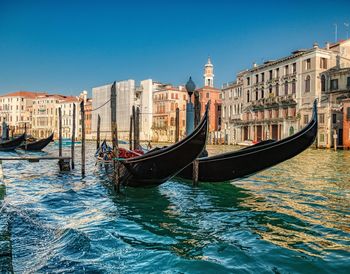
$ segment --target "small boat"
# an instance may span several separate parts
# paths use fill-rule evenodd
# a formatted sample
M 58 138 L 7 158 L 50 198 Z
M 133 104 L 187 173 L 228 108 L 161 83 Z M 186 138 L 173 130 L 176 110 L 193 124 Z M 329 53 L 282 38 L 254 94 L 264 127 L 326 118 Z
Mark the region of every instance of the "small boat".
M 25 134 L 23 134 L 11 140 L 5 141 L 0 143 L 0 151 L 10 151 L 14 150 L 22 144 L 22 143 L 25 139 Z
M 25 144 L 23 144 L 18 148 L 28 151 L 40 151 L 48 145 L 53 139 L 54 133 L 51 134 L 51 135 L 44 139 L 42 139 Z
M 119 158 L 120 164 L 120 183 L 126 186 L 138 187 L 142 187 L 162 184 L 193 162 L 200 154 L 204 148 L 207 139 L 208 117 L 208 105 L 207 107 L 204 116 L 194 131 L 185 138 L 178 142 L 170 146 L 161 148 L 156 148 L 142 155 L 134 157 L 122 159 Z
M 230 181 L 249 176 L 260 171 L 280 163 L 297 155 L 309 147 L 314 141 L 317 135 L 317 104 L 315 99 L 313 107 L 313 113 L 311 121 L 300 131 L 293 135 L 279 141 L 267 140 L 245 148 L 235 151 L 208 157 L 198 158 L 199 164 L 199 172 L 198 180 L 204 182 L 217 182 Z M 185 179 L 192 179 L 193 169 L 193 165 L 190 165 L 183 170 L 176 176 Z

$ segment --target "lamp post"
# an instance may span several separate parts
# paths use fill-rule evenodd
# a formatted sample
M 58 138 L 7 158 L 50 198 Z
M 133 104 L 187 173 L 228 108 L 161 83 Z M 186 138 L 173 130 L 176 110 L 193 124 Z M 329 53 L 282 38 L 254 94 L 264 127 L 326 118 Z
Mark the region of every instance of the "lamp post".
M 188 93 L 189 97 L 188 101 L 186 105 L 186 135 L 189 135 L 194 129 L 194 108 L 193 104 L 191 100 L 191 97 L 196 87 L 191 77 L 190 77 L 185 86 Z

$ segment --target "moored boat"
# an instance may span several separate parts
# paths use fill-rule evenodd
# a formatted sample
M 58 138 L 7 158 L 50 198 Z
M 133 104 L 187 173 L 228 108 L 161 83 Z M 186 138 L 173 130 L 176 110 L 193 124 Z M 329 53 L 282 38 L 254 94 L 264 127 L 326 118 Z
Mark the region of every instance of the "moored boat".
M 48 145 L 53 139 L 54 133 L 51 134 L 51 135 L 44 139 L 42 139 L 25 144 L 23 144 L 18 148 L 28 151 L 40 151 Z
M 126 186 L 140 187 L 156 185 L 164 183 L 188 165 L 195 159 L 197 158 L 204 148 L 207 138 L 208 116 L 208 106 L 203 117 L 203 118 L 194 131 L 185 138 L 178 142 L 170 146 L 152 150 L 142 155 L 129 158 L 117 159 L 121 162 L 120 179 L 120 183 Z
M 5 141 L 0 143 L 0 151 L 9 151 L 14 150 L 22 144 L 22 143 L 25 139 L 25 134 L 23 134 L 11 140 Z
M 252 146 L 239 150 L 209 157 L 203 157 L 198 159 L 199 165 L 199 169 L 198 180 L 205 182 L 217 182 L 230 181 L 245 177 L 280 163 L 297 155 L 310 146 L 314 141 L 317 135 L 317 103 L 316 99 L 313 106 L 313 113 L 311 121 L 300 131 L 293 135 L 279 141 L 269 140 L 258 143 Z M 178 174 L 178 177 L 186 179 L 192 179 L 193 169 L 193 165 L 191 164 Z

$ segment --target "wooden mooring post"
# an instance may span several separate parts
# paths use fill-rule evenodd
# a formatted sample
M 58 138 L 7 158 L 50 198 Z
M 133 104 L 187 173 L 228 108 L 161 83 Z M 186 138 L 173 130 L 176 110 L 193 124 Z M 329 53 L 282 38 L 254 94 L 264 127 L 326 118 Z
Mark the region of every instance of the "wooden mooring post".
M 136 149 L 137 148 L 136 131 L 136 110 L 134 105 L 132 108 L 132 112 L 133 128 L 133 149 Z
M 116 82 L 114 82 L 111 88 L 111 123 L 113 151 L 114 157 L 117 159 L 113 159 L 113 178 L 114 188 L 117 193 L 121 192 L 120 191 L 119 172 L 119 163 L 120 165 L 119 158 L 118 137 L 117 126 L 116 107 L 117 103 L 116 96 Z
M 71 148 L 71 167 L 73 171 L 74 169 L 74 154 L 75 138 L 76 122 L 76 106 L 74 102 L 73 104 L 73 120 L 72 131 Z
M 180 121 L 179 116 L 179 108 L 176 108 L 175 126 L 175 142 L 178 142 L 179 140 L 179 119 Z
M 97 134 L 96 145 L 96 149 L 99 149 L 100 145 L 100 127 L 101 119 L 99 114 L 98 113 L 97 126 Z
M 138 106 L 136 109 L 136 118 L 135 116 L 136 121 L 136 125 L 135 134 L 134 138 L 136 139 L 136 147 L 133 149 L 140 149 L 140 110 Z
M 133 145 L 132 141 L 133 143 L 132 137 L 133 139 L 133 117 L 131 114 L 130 118 L 130 122 L 129 135 L 129 150 L 132 150 L 132 143 Z
M 84 101 L 81 101 L 80 105 L 81 117 L 82 135 L 82 139 L 81 156 L 81 171 L 82 177 L 85 177 L 85 116 Z

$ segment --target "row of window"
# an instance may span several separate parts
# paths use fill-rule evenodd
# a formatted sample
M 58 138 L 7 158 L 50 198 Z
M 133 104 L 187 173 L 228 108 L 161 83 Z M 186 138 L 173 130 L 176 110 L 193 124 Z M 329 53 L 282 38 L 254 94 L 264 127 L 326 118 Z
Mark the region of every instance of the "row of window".
M 270 85 L 268 89 L 268 96 L 266 96 L 265 91 L 264 89 L 260 89 L 260 91 L 259 93 L 259 89 L 256 89 L 252 95 L 252 97 L 253 97 L 254 94 L 254 98 L 252 98 L 251 98 L 249 89 L 247 92 L 247 96 L 246 98 L 248 103 L 252 100 L 257 100 L 265 98 L 265 97 L 278 96 L 288 95 L 290 92 L 289 93 L 289 88 L 290 84 L 286 81 L 284 84 L 284 89 L 283 87 L 284 94 L 282 94 L 281 89 L 279 84 L 277 84 L 273 87 Z M 296 81 L 293 81 L 291 84 L 291 93 L 294 94 L 296 93 Z M 310 92 L 310 78 L 308 78 L 308 85 L 307 85 Z
M 283 75 L 288 76 L 291 72 L 292 74 L 296 73 L 296 63 L 291 64 L 293 65 L 285 65 L 283 68 Z M 269 78 L 268 80 L 272 80 L 274 78 L 279 78 L 280 76 L 280 68 L 277 68 L 269 70 L 268 74 Z M 263 73 L 257 74 L 255 76 L 255 83 L 264 82 L 265 80 L 265 72 L 261 72 Z M 310 70 L 311 68 L 311 58 L 309 58 L 303 61 L 303 62 L 305 70 Z M 327 69 L 327 59 L 322 57 L 320 59 L 320 68 L 323 69 Z M 251 81 L 250 77 L 247 77 L 246 82 L 247 80 L 247 85 L 251 85 Z
M 7 102 L 12 102 L 12 99 L 15 99 L 13 98 L 1 98 L 0 101 L 1 104 L 3 102 L 4 104 L 7 100 Z M 21 99 L 21 102 L 24 102 L 24 98 L 16 98 L 16 101 L 19 102 L 20 100 L 18 99 Z
M 286 76 L 290 74 L 291 73 L 296 73 L 296 63 L 293 63 L 291 66 L 287 65 L 285 65 L 283 69 L 284 71 L 284 75 Z M 268 74 L 269 78 L 268 80 L 273 80 L 271 79 L 280 77 L 280 68 L 275 68 L 277 69 L 273 69 L 269 70 Z M 264 82 L 265 80 L 265 72 L 261 72 L 263 73 L 257 74 L 255 76 L 255 83 Z M 247 85 L 249 85 L 251 84 L 250 77 L 247 77 L 246 82 L 247 80 Z M 309 59 L 308 59 L 306 60 L 311 60 Z M 311 62 L 310 63 L 311 65 Z

